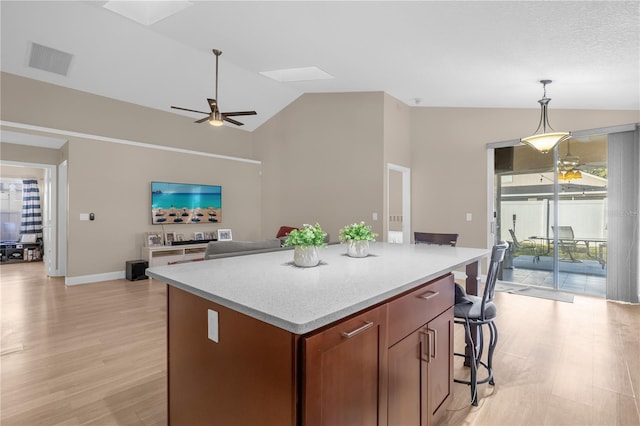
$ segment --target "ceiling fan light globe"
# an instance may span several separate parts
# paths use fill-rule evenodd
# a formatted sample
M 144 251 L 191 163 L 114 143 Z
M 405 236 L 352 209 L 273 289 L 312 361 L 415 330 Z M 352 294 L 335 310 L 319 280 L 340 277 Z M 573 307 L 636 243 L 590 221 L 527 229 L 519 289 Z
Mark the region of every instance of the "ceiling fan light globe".
M 213 126 L 218 127 L 223 125 L 223 119 L 222 114 L 218 111 L 214 111 L 210 116 L 210 118 L 209 123 Z

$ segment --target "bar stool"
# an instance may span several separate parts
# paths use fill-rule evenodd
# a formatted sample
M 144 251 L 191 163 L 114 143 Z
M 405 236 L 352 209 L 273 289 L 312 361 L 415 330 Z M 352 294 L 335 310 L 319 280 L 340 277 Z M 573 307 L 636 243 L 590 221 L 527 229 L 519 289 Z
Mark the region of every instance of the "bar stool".
M 455 382 L 469 385 L 471 389 L 471 402 L 473 406 L 477 406 L 477 384 L 488 383 L 495 386 L 492 365 L 492 359 L 498 338 L 498 332 L 494 322 L 497 312 L 496 306 L 493 302 L 496 282 L 500 264 L 503 260 L 508 246 L 507 242 L 501 242 L 493 247 L 489 267 L 482 297 L 467 294 L 460 285 L 456 283 L 456 301 L 454 307 L 454 323 L 464 325 L 466 340 L 471 348 L 471 357 L 469 361 L 471 370 L 470 380 L 454 379 Z M 487 359 L 486 364 L 482 359 L 484 347 L 483 340 L 483 329 L 485 324 L 489 330 L 489 341 Z M 478 369 L 481 365 L 487 372 L 486 378 L 478 379 Z M 472 327 L 477 328 L 476 341 L 472 339 Z M 453 353 L 457 356 L 466 357 L 466 353 Z

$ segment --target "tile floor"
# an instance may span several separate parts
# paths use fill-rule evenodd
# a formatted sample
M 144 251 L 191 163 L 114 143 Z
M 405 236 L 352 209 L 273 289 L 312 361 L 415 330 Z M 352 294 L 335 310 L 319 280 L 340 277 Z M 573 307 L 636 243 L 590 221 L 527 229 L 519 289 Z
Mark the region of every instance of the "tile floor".
M 560 262 L 559 285 L 560 290 L 573 293 L 601 297 L 605 297 L 606 283 L 606 270 L 597 261 L 586 260 L 579 263 Z M 531 256 L 519 256 L 512 261 L 513 268 L 504 268 L 502 280 L 512 282 L 553 288 L 553 275 L 551 271 L 551 258 L 540 257 L 540 261 L 534 264 Z

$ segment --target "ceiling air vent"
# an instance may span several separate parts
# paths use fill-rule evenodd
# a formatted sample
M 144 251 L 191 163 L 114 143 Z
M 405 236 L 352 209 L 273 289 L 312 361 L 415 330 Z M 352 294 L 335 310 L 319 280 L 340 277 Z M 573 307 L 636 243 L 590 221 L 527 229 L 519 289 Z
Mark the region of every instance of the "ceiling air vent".
M 31 43 L 31 53 L 29 61 L 29 66 L 35 68 L 66 76 L 73 56 L 68 53 L 45 46 L 35 43 Z

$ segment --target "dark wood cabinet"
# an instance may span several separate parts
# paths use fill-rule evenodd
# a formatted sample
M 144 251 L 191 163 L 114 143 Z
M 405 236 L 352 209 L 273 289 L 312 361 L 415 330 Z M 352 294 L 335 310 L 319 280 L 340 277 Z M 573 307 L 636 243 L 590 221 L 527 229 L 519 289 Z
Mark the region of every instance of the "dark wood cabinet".
M 453 371 L 453 320 L 454 284 L 452 275 L 448 275 L 418 288 L 394 300 L 389 303 L 388 397 L 388 425 L 419 425 L 426 426 L 437 424 L 440 414 L 444 412 L 452 397 Z
M 302 385 L 303 389 L 303 425 L 386 425 L 385 401 L 386 397 L 386 359 L 387 347 L 386 340 L 387 306 L 383 305 L 335 325 L 318 333 L 302 339 L 304 364 Z
M 453 306 L 446 311 L 427 324 L 426 331 L 427 335 L 431 335 L 430 340 L 428 338 L 426 343 L 433 342 L 433 348 L 428 350 L 429 356 L 427 363 L 428 374 L 427 383 L 429 425 L 437 424 L 439 419 L 446 410 L 453 396 L 453 331 L 454 325 Z
M 452 397 L 452 363 L 451 356 L 453 337 L 453 309 L 452 307 L 433 320 L 389 348 L 388 357 L 388 425 L 418 425 L 427 426 L 436 424 Z
M 452 275 L 448 274 L 399 296 L 308 334 L 294 334 L 215 303 L 171 286 L 168 292 L 168 355 L 169 423 L 175 425 L 191 424 L 216 425 L 369 425 L 434 425 L 452 397 L 453 319 L 454 288 Z M 215 313 L 214 326 L 208 316 Z M 210 336 L 213 329 L 216 338 Z

